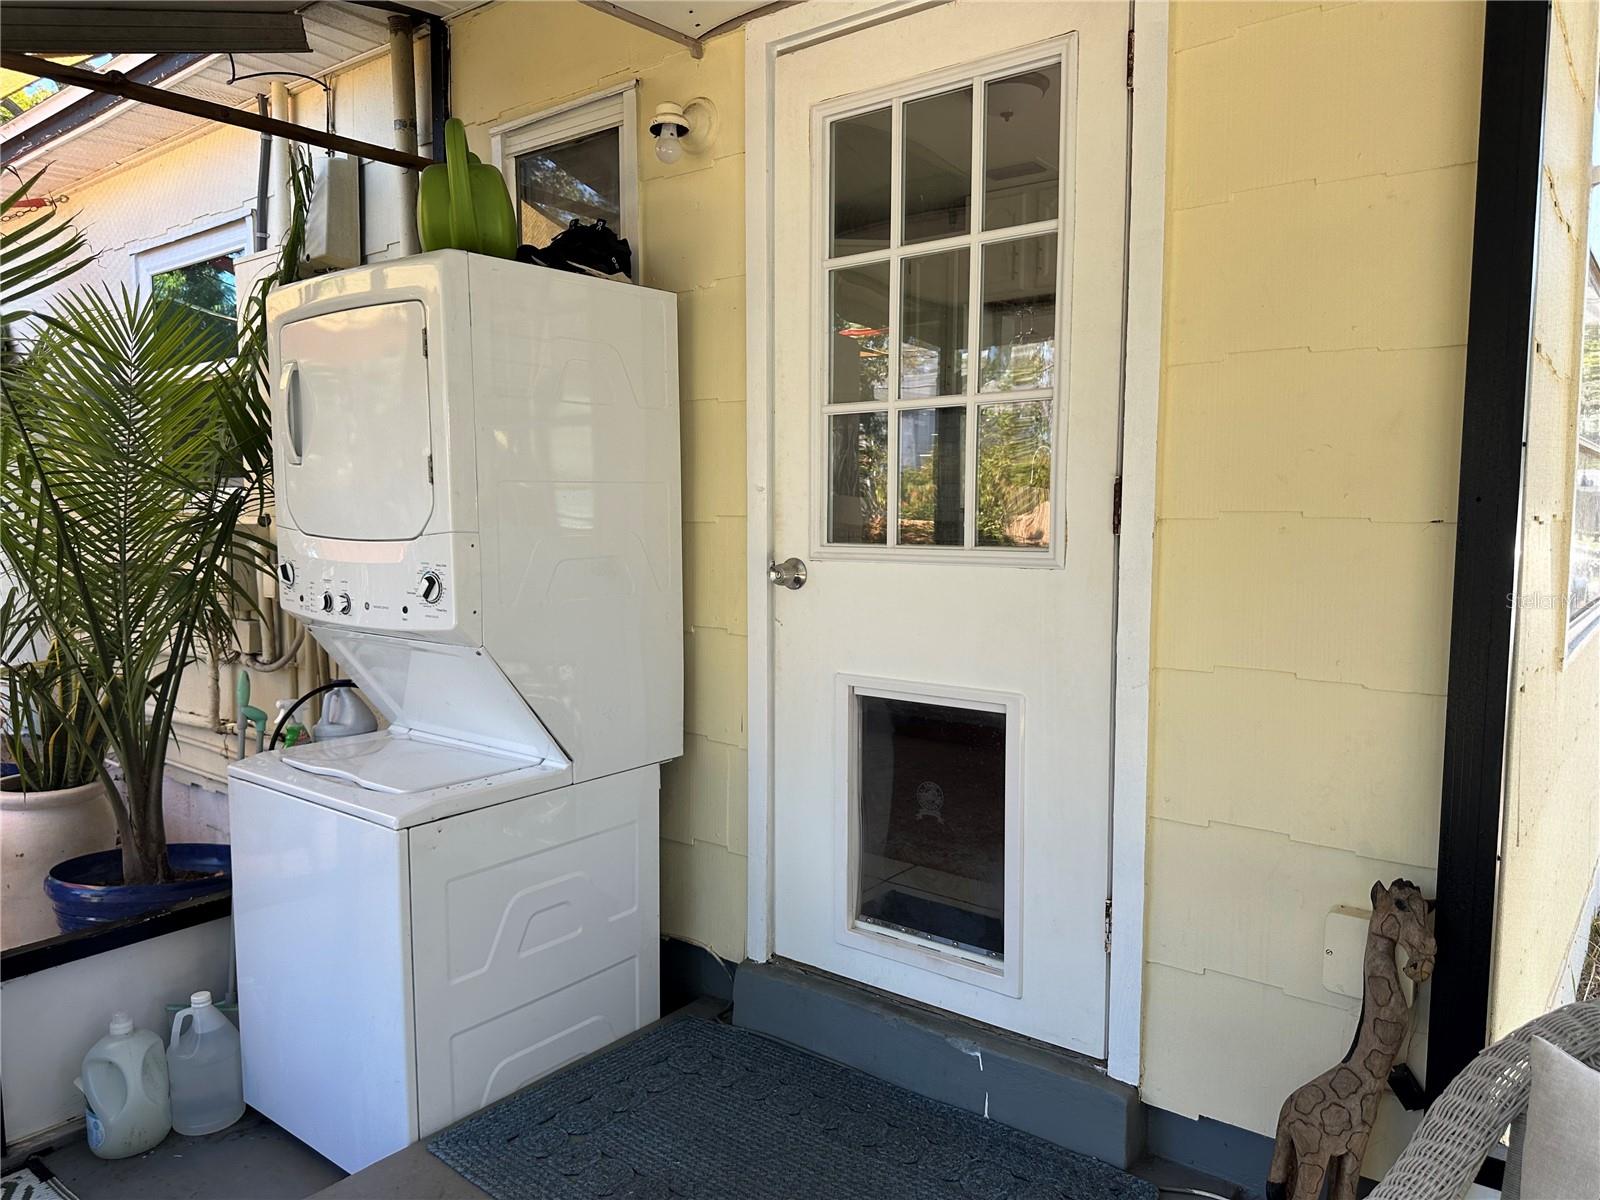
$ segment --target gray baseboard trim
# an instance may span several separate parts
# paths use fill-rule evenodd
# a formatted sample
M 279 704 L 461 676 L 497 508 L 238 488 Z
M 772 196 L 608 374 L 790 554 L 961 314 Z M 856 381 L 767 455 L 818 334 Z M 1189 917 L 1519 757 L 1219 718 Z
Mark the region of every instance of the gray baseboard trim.
M 842 980 L 785 963 L 744 962 L 733 979 L 733 1024 L 779 1039 L 924 1095 L 994 1119 L 1066 1148 L 1127 1168 L 1138 1158 L 1144 1146 L 1144 1111 L 1135 1089 L 1109 1078 L 1097 1065 L 1075 1055 L 910 1004 Z
M 1151 1155 L 1207 1173 L 1258 1193 L 1263 1191 L 1273 1149 L 1273 1141 L 1265 1136 L 1205 1117 L 1193 1119 L 1156 1107 L 1145 1106 L 1146 1148 Z

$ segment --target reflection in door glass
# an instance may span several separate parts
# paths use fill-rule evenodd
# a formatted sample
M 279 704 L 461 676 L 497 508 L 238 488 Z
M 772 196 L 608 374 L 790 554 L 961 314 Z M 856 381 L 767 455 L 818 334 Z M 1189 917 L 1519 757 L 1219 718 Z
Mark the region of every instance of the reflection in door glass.
M 966 412 L 964 405 L 940 408 L 902 411 L 899 415 L 899 483 L 898 542 L 908 545 L 963 545 L 965 533 L 965 512 L 963 488 Z
M 858 921 L 912 934 L 995 959 L 1004 957 L 1006 715 L 1002 713 L 858 694 Z
M 900 345 L 900 393 L 902 399 L 921 399 L 964 394 L 966 377 L 969 252 L 968 248 L 904 259 Z
M 1051 518 L 1051 450 L 1050 405 L 1042 400 L 980 406 L 978 420 L 977 542 L 981 546 L 1031 547 L 1045 548 L 1050 544 Z
M 831 271 L 830 277 L 831 314 L 830 375 L 829 403 L 883 402 L 887 399 L 890 263 L 884 261 Z
M 829 542 L 852 544 L 887 544 L 887 474 L 888 458 L 887 415 L 881 412 L 834 415 L 830 420 L 829 457 L 830 489 L 828 510 Z
M 891 108 L 885 108 L 834 122 L 832 126 L 832 232 L 829 255 L 837 256 L 882 249 L 889 246 L 891 201 Z
M 969 231 L 972 182 L 972 93 L 970 87 L 905 104 L 903 112 L 904 170 L 904 221 L 901 242 L 906 243 L 962 235 Z
M 980 327 L 980 390 L 984 392 L 1050 388 L 1054 383 L 1056 312 L 1056 233 L 989 244 L 983 251 L 982 303 Z
M 1057 218 L 1059 199 L 1060 121 L 1061 108 L 1060 67 L 1058 63 L 989 82 L 985 87 L 984 228 L 993 229 Z

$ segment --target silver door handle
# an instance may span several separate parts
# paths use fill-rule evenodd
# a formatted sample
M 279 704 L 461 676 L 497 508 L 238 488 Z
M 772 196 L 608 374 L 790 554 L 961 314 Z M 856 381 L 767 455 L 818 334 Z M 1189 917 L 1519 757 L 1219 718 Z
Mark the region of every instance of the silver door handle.
M 791 590 L 797 590 L 805 585 L 808 575 L 806 564 L 800 559 L 792 557 L 783 561 L 769 564 L 768 577 L 772 584 Z
M 291 465 L 300 465 L 303 460 L 301 417 L 301 400 L 299 382 L 299 363 L 292 360 L 284 364 L 280 380 L 280 392 L 283 397 L 288 445 L 288 460 Z

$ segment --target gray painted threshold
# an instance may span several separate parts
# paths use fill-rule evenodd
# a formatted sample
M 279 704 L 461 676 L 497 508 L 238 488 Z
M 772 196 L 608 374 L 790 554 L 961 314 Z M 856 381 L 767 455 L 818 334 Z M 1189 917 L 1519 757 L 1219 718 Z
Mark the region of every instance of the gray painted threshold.
M 734 978 L 734 1024 L 787 1042 L 931 1098 L 971 1111 L 1033 1134 L 1058 1145 L 1127 1169 L 1138 1159 L 1144 1144 L 1143 1111 L 1136 1089 L 1109 1078 L 1099 1066 L 1076 1055 L 912 1005 L 836 978 L 780 962 L 745 962 Z

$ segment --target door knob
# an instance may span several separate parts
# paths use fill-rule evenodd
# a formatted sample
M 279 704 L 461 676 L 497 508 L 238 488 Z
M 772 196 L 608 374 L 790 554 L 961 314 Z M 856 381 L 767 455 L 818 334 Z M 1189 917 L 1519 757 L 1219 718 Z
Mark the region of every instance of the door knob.
M 769 564 L 768 576 L 770 583 L 791 590 L 797 590 L 805 585 L 807 578 L 807 566 L 801 559 L 792 557 L 783 561 Z

